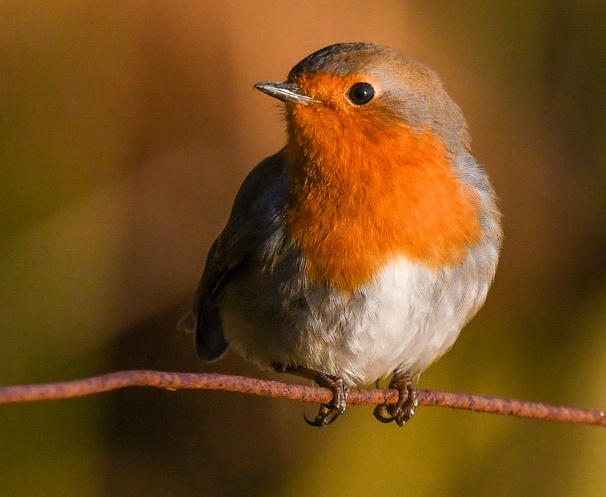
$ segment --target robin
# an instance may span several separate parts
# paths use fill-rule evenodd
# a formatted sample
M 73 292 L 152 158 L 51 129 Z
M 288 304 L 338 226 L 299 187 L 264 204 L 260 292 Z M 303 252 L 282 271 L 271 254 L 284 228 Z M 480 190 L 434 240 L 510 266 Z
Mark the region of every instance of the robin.
M 321 49 L 296 64 L 284 82 L 261 82 L 255 88 L 285 103 L 288 140 L 284 149 L 262 161 L 245 180 L 235 200 L 228 224 L 210 249 L 191 313 L 184 317 L 179 327 L 194 332 L 197 354 L 208 363 L 222 357 L 230 345 L 238 353 L 259 366 L 306 377 L 333 391 L 333 401 L 322 405 L 311 425 L 327 426 L 345 411 L 350 388 L 371 383 L 394 373 L 389 387 L 400 391 L 397 404 L 377 406 L 374 415 L 381 421 L 404 425 L 413 415 L 418 402 L 414 379 L 451 348 L 461 330 L 483 305 L 495 273 L 501 242 L 500 216 L 487 175 L 470 153 L 470 140 L 461 110 L 447 94 L 438 76 L 431 69 L 391 48 L 365 43 L 340 43 Z

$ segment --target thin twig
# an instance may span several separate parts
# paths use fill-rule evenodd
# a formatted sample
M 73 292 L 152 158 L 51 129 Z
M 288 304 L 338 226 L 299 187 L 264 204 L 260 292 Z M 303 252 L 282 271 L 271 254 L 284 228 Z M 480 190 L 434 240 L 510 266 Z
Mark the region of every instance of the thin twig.
M 319 403 L 330 402 L 332 395 L 331 391 L 325 388 L 304 386 L 229 375 L 164 372 L 149 370 L 129 370 L 65 382 L 0 387 L 0 404 L 74 398 L 133 386 L 163 388 L 171 390 L 194 389 L 224 390 L 270 397 Z M 592 425 L 606 427 L 606 411 L 592 410 L 550 405 L 503 398 L 428 390 L 418 390 L 419 405 L 452 408 L 568 423 Z M 351 391 L 348 400 L 348 405 L 395 403 L 398 396 L 397 390 L 379 389 L 358 389 Z

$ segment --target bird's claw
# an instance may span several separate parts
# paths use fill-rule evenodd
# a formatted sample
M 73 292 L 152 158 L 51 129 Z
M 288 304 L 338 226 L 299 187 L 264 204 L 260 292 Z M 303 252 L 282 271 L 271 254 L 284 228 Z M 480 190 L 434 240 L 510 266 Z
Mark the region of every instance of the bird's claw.
M 321 404 L 318 415 L 312 420 L 308 419 L 306 415 L 304 415 L 304 419 L 308 425 L 316 427 L 322 427 L 327 426 L 335 420 L 341 413 L 338 409 L 334 407 L 329 404 Z
M 345 412 L 347 405 L 347 399 L 350 391 L 349 387 L 345 384 L 342 378 L 324 373 L 320 373 L 314 378 L 317 384 L 322 387 L 329 388 L 333 394 L 333 398 L 329 404 L 321 404 L 318 414 L 313 421 L 304 416 L 305 421 L 311 426 L 320 427 L 327 426 L 337 419 L 337 417 Z
M 389 389 L 397 389 L 399 393 L 398 401 L 394 404 L 386 404 L 378 405 L 374 411 L 374 415 L 381 423 L 389 423 L 395 421 L 397 425 L 401 427 L 414 416 L 415 410 L 418 405 L 418 396 L 410 373 L 400 373 L 396 372 L 392 380 L 389 385 Z

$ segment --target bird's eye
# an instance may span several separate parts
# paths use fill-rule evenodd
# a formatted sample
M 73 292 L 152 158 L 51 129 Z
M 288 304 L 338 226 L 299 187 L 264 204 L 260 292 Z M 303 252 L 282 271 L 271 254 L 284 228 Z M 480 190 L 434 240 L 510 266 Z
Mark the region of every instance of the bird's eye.
M 354 84 L 350 89 L 348 93 L 348 97 L 353 104 L 358 105 L 364 105 L 371 101 L 374 98 L 375 92 L 374 88 L 368 83 L 364 82 L 360 82 Z

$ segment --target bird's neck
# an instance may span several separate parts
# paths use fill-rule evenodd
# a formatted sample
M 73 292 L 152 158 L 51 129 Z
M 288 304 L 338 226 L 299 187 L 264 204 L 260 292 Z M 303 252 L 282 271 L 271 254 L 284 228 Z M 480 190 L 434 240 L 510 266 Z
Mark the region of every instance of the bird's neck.
M 444 143 L 429 132 L 417 132 L 405 126 L 394 126 L 389 129 L 375 130 L 360 130 L 359 136 L 340 135 L 338 126 L 334 133 L 292 134 L 286 152 L 289 163 L 293 194 L 287 208 L 287 232 L 301 250 L 306 260 L 308 274 L 314 280 L 331 284 L 350 292 L 370 281 L 392 257 L 402 256 L 436 270 L 441 267 L 459 265 L 467 255 L 469 247 L 478 243 L 483 238 L 479 219 L 480 203 L 476 192 L 457 177 Z

